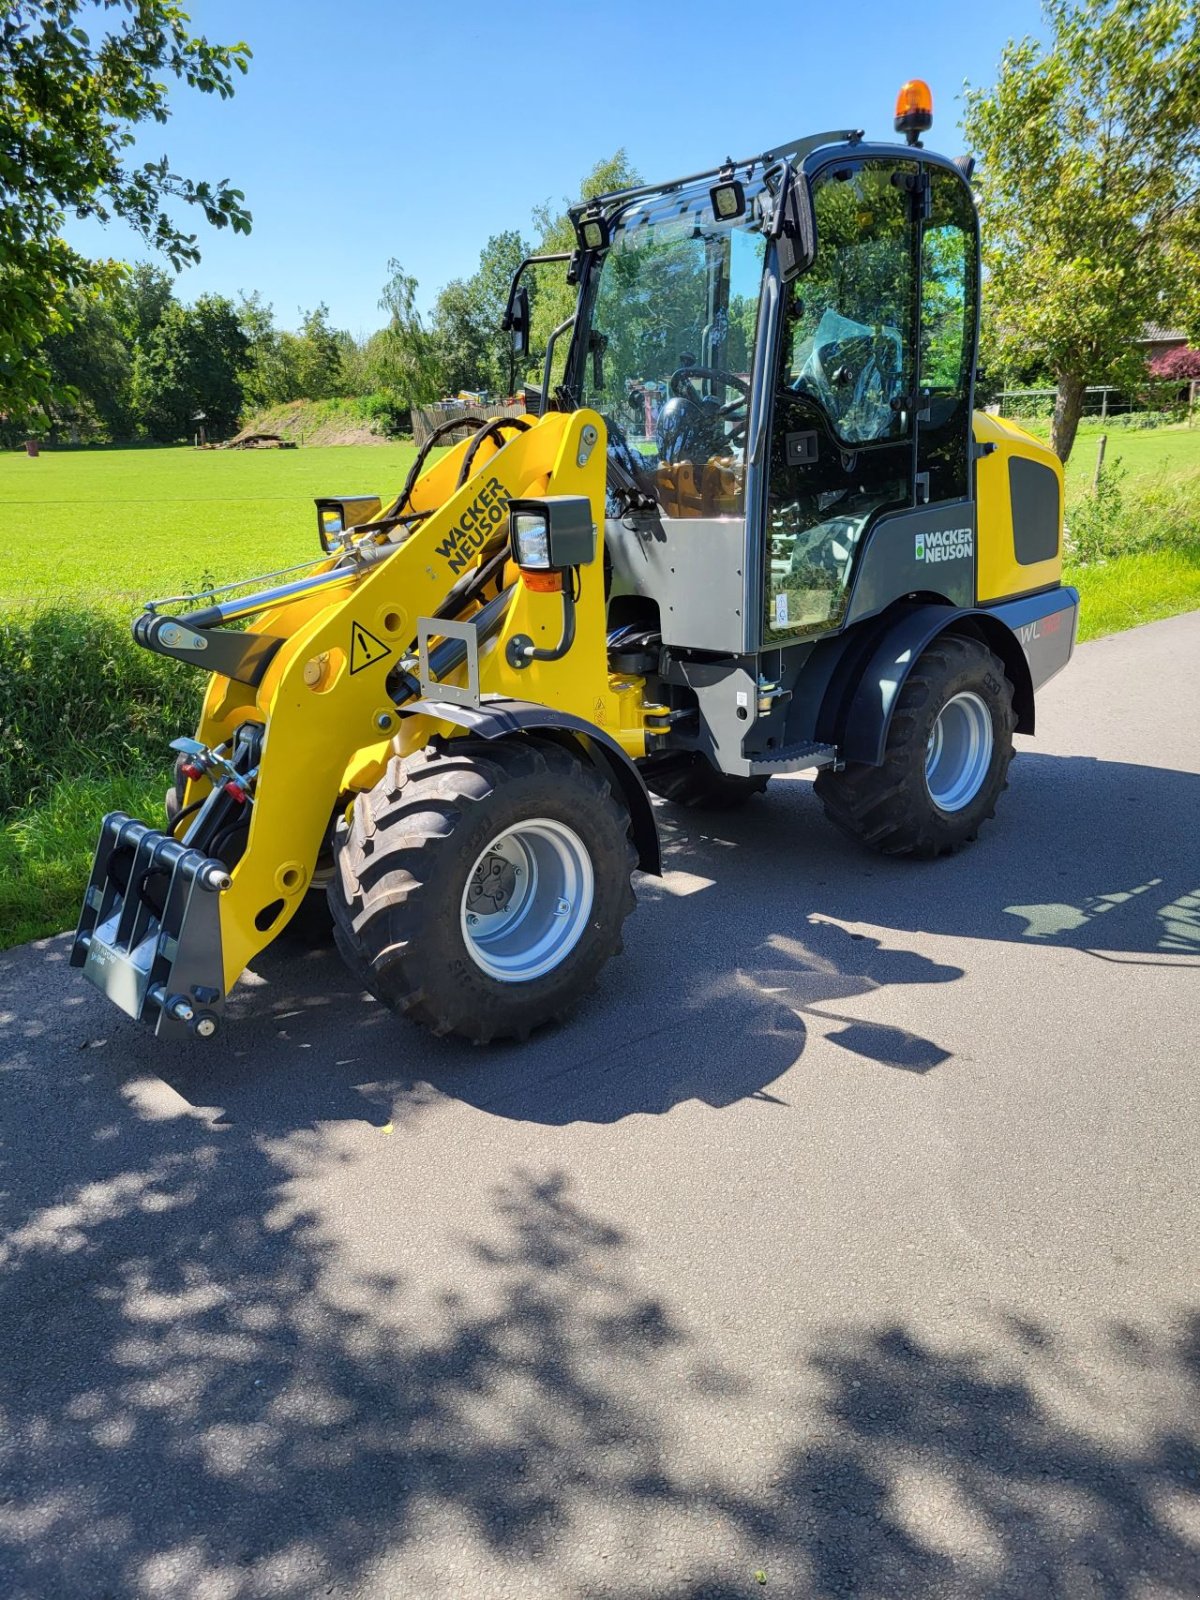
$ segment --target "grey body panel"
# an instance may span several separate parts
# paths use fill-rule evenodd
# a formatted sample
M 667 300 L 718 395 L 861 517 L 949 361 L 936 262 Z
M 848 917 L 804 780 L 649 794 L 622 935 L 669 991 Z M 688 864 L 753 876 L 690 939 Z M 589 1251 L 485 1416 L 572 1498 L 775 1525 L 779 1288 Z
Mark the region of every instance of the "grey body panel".
M 739 654 L 746 648 L 743 585 L 747 528 L 743 518 L 663 518 L 606 522 L 606 544 L 612 563 L 615 593 L 630 593 L 655 600 L 659 607 L 663 644 L 674 647 Z
M 1015 636 L 1028 663 L 1033 687 L 1039 688 L 1066 666 L 1073 652 L 1078 630 L 1079 594 L 1074 588 L 1065 586 L 986 608 L 982 615 L 997 619 Z
M 975 503 L 966 500 L 919 507 L 881 517 L 867 532 L 865 545 L 860 551 L 846 615 L 847 625 L 878 614 L 907 593 L 934 593 L 956 607 L 971 607 L 975 596 Z
M 483 700 L 476 706 L 426 699 L 411 701 L 397 708 L 399 716 L 424 715 L 438 721 L 446 721 L 489 741 L 536 731 L 549 737 L 565 733 L 577 747 L 581 739 L 588 741 L 583 747 L 586 754 L 614 785 L 627 804 L 640 871 L 661 876 L 661 852 L 654 810 L 641 775 L 632 759 L 606 731 L 584 719 L 546 705 L 499 697 Z

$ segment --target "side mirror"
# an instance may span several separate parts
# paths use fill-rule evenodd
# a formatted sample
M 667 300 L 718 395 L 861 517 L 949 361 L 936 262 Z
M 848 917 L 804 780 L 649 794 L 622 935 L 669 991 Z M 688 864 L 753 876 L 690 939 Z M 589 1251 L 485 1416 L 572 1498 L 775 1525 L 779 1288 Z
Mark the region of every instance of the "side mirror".
M 816 256 L 816 227 L 809 188 L 805 176 L 788 170 L 771 231 L 778 242 L 779 265 L 782 279 L 786 283 L 809 269 Z
M 531 315 L 528 289 L 523 285 L 517 288 L 511 299 L 504 318 L 504 326 L 511 334 L 513 355 L 518 358 L 527 355 L 529 350 Z
M 321 547 L 327 553 L 331 553 L 340 546 L 340 535 L 346 530 L 373 520 L 381 512 L 381 500 L 376 496 L 319 497 L 316 501 L 318 531 Z

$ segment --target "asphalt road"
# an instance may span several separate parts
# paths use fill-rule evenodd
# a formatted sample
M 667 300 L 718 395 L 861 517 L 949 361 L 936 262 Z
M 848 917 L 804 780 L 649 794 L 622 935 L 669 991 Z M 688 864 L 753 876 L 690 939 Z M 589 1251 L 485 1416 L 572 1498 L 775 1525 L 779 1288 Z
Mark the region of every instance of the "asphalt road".
M 670 876 L 643 884 L 623 957 L 576 1020 L 523 1046 L 479 1051 L 426 1037 L 355 992 L 331 954 L 263 959 L 221 1041 L 170 1050 L 120 1018 L 68 970 L 61 938 L 0 957 L 0 1075 L 4 1224 L 0 1292 L 0 1592 L 10 1600 L 59 1597 L 547 1596 L 685 1600 L 753 1595 L 1138 1600 L 1200 1593 L 1200 1095 L 1200 613 L 1085 647 L 1042 697 L 1040 738 L 1024 742 L 998 819 L 961 858 L 927 866 L 865 856 L 823 824 L 806 781 L 784 780 L 739 816 L 706 823 L 668 810 Z

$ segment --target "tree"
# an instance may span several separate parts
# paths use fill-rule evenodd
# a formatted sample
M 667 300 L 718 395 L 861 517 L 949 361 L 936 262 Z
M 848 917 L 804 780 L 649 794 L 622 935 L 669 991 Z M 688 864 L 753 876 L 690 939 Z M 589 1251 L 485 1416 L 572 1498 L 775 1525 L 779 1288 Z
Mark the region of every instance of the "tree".
M 239 376 L 245 402 L 256 409 L 286 402 L 295 396 L 296 380 L 292 352 L 285 346 L 280 332 L 275 326 L 272 306 L 264 300 L 258 290 L 248 295 L 243 293 L 237 305 L 237 318 L 246 341 L 246 362 Z
M 169 121 L 169 77 L 225 99 L 232 94 L 234 72 L 245 72 L 251 52 L 245 44 L 217 45 L 191 35 L 188 16 L 177 0 L 105 0 L 102 10 L 88 0 L 5 0 L 0 10 L 0 373 L 0 412 L 29 413 L 53 397 L 55 383 L 43 345 L 48 336 L 65 330 L 81 304 L 77 294 L 111 281 L 110 267 L 84 259 L 59 237 L 66 215 L 122 218 L 178 268 L 200 258 L 195 235 L 184 231 L 169 209 L 174 201 L 197 209 L 211 225 L 248 233 L 251 224 L 242 193 L 224 181 L 214 184 L 176 174 L 167 158 L 132 165 L 128 156 L 139 124 Z M 98 14 L 104 30 L 93 35 L 82 23 L 94 29 Z
M 103 435 L 109 439 L 125 437 L 131 429 L 130 394 L 133 354 L 120 320 L 124 307 L 118 282 L 117 292 L 105 294 L 100 289 L 74 290 L 65 325 L 47 337 L 42 350 L 50 373 L 55 397 L 45 408 L 53 434 L 64 428 L 75 438 Z
M 387 327 L 368 341 L 367 367 L 376 387 L 392 391 L 407 407 L 434 399 L 440 387 L 436 342 L 425 327 L 415 307 L 417 280 L 404 272 L 400 261 L 393 259 L 388 262 L 389 278 L 380 299 L 380 308 L 390 313 Z
M 1146 321 L 1181 317 L 1200 322 L 1200 295 L 1195 264 L 1200 231 L 1194 199 L 1200 180 L 1200 32 L 1194 0 L 1045 0 L 1053 37 L 1047 48 L 1029 39 L 1007 45 L 993 90 L 967 89 L 965 124 L 968 142 L 980 157 L 980 189 L 991 345 L 1005 365 L 1039 365 L 1057 384 L 1051 443 L 1065 461 L 1073 445 L 1087 383 L 1135 384 L 1145 370 L 1135 344 Z M 1171 271 L 1181 253 L 1193 263 L 1190 276 Z
M 173 280 L 167 272 L 151 263 L 139 263 L 125 269 L 110 292 L 115 315 L 122 337 L 129 346 L 134 348 L 146 346 L 172 298 Z
M 481 253 L 478 268 L 469 280 L 453 280 L 439 292 L 431 324 L 445 388 L 453 392 L 463 388 L 478 388 L 501 394 L 509 392 L 511 340 L 501 327 L 512 277 L 523 259 L 531 253 L 528 243 L 517 231 L 510 230 L 489 238 Z
M 1149 370 L 1155 378 L 1185 381 L 1191 379 L 1200 378 L 1200 349 L 1184 345 L 1157 355 L 1149 364 Z
M 450 394 L 465 388 L 486 387 L 481 375 L 486 365 L 487 347 L 469 280 L 454 279 L 439 291 L 432 316 L 432 330 L 441 385 Z
M 189 308 L 171 301 L 145 349 L 138 352 L 134 368 L 134 400 L 141 422 L 151 436 L 165 443 L 190 436 L 197 429 L 196 413 L 203 413 L 205 430 L 211 437 L 235 431 L 244 398 L 240 373 L 245 369 L 249 344 L 233 302 L 223 296 L 206 295 Z
M 342 347 L 339 332 L 330 326 L 328 306 L 323 303 L 313 310 L 302 314 L 301 330 L 297 336 L 284 336 L 294 340 L 295 352 L 296 392 L 291 398 L 323 399 L 333 397 L 341 392 Z

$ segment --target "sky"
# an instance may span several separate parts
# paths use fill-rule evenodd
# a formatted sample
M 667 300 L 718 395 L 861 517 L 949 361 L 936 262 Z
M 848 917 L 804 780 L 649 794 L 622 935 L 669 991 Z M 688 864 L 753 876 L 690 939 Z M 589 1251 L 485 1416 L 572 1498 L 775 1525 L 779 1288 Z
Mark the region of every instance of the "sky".
M 326 302 L 335 325 L 363 335 L 383 323 L 377 302 L 393 256 L 419 281 L 418 306 L 427 313 L 441 285 L 472 273 L 486 238 L 509 227 L 531 233 L 531 211 L 546 200 L 559 210 L 597 160 L 623 146 L 645 180 L 661 180 L 746 157 L 810 132 L 860 127 L 871 137 L 891 139 L 895 92 L 909 76 L 926 78 L 934 94 L 935 122 L 926 144 L 954 156 L 963 150 L 960 122 L 962 82 L 989 86 L 1006 40 L 1042 32 L 1038 0 L 1012 0 L 1004 7 L 968 7 L 959 0 L 858 0 L 854 5 L 765 4 L 758 0 L 687 0 L 674 6 L 613 0 L 595 4 L 453 0 L 416 6 L 397 0 L 190 0 L 194 30 L 224 44 L 245 39 L 255 56 L 232 101 L 179 88 L 168 125 L 147 130 L 136 147 L 143 160 L 168 154 L 176 170 L 194 178 L 229 179 L 245 192 L 254 227 L 249 237 L 214 231 L 195 215 L 203 261 L 183 274 L 176 291 L 187 301 L 204 292 L 262 292 L 282 327 L 296 326 L 301 310 Z M 65 231 L 70 242 L 90 255 L 146 260 L 148 252 L 126 227 L 71 220 Z

